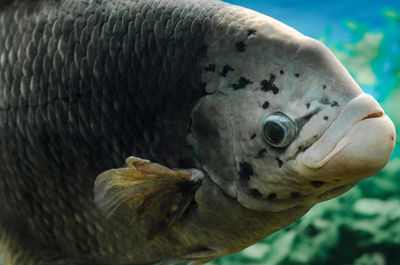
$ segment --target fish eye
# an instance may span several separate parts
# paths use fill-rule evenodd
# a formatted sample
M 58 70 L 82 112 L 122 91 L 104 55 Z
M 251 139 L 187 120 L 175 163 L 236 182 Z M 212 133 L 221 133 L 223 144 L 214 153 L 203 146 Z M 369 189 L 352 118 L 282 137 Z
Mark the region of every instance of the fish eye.
M 265 141 L 270 145 L 274 147 L 280 148 L 284 148 L 290 144 L 294 138 L 296 134 L 296 125 L 288 116 L 281 112 L 276 112 L 267 118 L 264 124 L 263 133 Z

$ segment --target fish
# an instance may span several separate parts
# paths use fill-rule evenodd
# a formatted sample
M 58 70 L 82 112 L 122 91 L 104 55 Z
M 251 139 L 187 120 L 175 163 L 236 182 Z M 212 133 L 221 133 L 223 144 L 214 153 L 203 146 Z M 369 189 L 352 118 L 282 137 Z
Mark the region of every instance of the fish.
M 6 265 L 173 264 L 188 262 L 199 264 L 242 250 L 290 224 L 305 214 L 316 204 L 339 196 L 365 178 L 372 176 L 386 165 L 394 148 L 396 135 L 393 123 L 373 96 L 364 93 L 345 68 L 325 45 L 270 17 L 242 7 L 215 0 L 2 0 L 0 4 L 0 240 L 6 251 Z

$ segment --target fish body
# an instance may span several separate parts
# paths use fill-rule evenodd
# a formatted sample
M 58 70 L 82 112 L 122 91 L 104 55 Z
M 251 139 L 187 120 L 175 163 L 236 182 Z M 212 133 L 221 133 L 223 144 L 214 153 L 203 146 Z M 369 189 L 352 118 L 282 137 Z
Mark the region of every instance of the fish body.
M 395 135 L 393 124 L 373 98 L 363 92 L 340 63 L 324 45 L 271 18 L 250 10 L 218 1 L 180 0 L 38 1 L 16 0 L 0 2 L 0 234 L 8 252 L 7 264 L 165 264 L 194 261 L 198 264 L 241 250 L 289 224 L 303 215 L 316 203 L 338 196 L 364 178 L 372 175 L 385 165 L 394 147 Z

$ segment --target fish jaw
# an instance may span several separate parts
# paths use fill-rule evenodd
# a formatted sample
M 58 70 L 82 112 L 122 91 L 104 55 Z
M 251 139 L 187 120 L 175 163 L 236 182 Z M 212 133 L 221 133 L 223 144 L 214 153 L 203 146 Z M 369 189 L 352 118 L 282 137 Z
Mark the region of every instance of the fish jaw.
M 309 148 L 298 156 L 293 167 L 297 174 L 301 176 L 303 180 L 324 182 L 329 183 L 336 183 L 332 188 L 343 187 L 348 184 L 354 184 L 364 178 L 371 176 L 376 173 L 384 167 L 388 161 L 394 148 L 396 135 L 393 123 L 373 97 L 366 94 L 361 94 L 346 104 L 337 118 L 319 139 Z

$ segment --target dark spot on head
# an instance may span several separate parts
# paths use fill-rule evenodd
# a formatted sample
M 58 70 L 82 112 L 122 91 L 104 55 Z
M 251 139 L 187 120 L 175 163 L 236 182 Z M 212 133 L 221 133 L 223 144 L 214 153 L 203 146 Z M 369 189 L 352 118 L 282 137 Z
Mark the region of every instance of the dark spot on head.
M 300 74 L 296 73 L 295 76 L 296 78 L 300 77 Z
M 318 188 L 324 185 L 326 183 L 322 181 L 311 181 L 310 184 L 316 188 Z
M 241 162 L 239 166 L 240 167 L 239 172 L 240 180 L 243 181 L 248 181 L 253 174 L 254 174 L 252 166 L 249 163 L 245 162 Z
M 226 64 L 223 68 L 222 72 L 220 74 L 221 76 L 226 77 L 229 71 L 234 71 L 234 70 L 231 66 L 227 65 Z
M 279 168 L 281 168 L 283 164 L 283 161 L 278 157 L 276 157 L 276 159 L 278 163 Z
M 329 118 L 328 116 L 324 116 L 323 119 L 327 121 Z
M 216 65 L 214 64 L 210 64 L 203 69 L 207 72 L 215 72 L 216 68 Z
M 237 42 L 235 43 L 236 49 L 238 52 L 245 52 L 246 50 L 246 44 L 242 41 Z
M 276 76 L 272 74 L 271 75 L 269 80 L 262 80 L 261 83 L 261 90 L 266 92 L 271 91 L 275 94 L 277 94 L 279 93 L 279 89 L 274 83 Z
M 318 114 L 321 110 L 321 108 L 316 108 L 314 109 L 304 116 L 299 118 L 295 119 L 295 123 L 297 126 L 297 130 L 300 131 L 301 131 L 303 127 L 307 124 L 314 115 Z
M 334 101 L 333 102 L 331 105 L 331 107 L 334 107 L 339 106 L 338 102 Z
M 248 32 L 248 36 L 255 35 L 256 34 L 256 30 L 252 29 L 249 29 Z
M 340 182 L 342 180 L 340 179 L 334 179 L 335 182 Z
M 323 85 L 322 88 L 325 89 L 326 89 L 326 85 Z
M 295 199 L 300 197 L 300 193 L 298 192 L 292 192 L 291 195 L 291 199 Z
M 238 83 L 232 84 L 233 89 L 236 90 L 245 88 L 247 85 L 252 83 L 254 83 L 250 81 L 250 80 L 243 77 L 239 77 L 241 78 L 239 79 Z
M 280 74 L 283 75 L 284 73 L 284 71 L 282 70 L 280 70 Z
M 277 199 L 277 197 L 276 193 L 270 193 L 267 198 L 269 200 L 273 200 Z
M 269 102 L 267 101 L 266 100 L 262 106 L 263 109 L 267 109 L 269 106 Z
M 295 154 L 287 158 L 286 161 L 288 161 L 295 160 L 297 156 L 301 153 L 305 151 L 311 146 L 314 141 L 310 142 L 309 140 L 307 141 L 306 141 L 305 145 L 300 145 L 297 150 Z
M 298 148 L 298 152 L 302 152 L 306 151 L 309 147 L 310 146 L 306 146 L 300 145 Z
M 254 189 L 250 189 L 250 193 L 253 197 L 257 198 L 261 198 L 262 196 L 262 194 L 258 191 L 260 190 Z
M 256 137 L 256 133 L 254 133 L 251 137 L 250 139 L 252 140 Z
M 309 109 L 310 105 L 310 103 L 306 103 L 306 108 Z
M 258 158 L 262 158 L 266 155 L 264 154 L 267 154 L 267 150 L 265 149 L 263 149 L 259 151 L 257 155 Z
M 328 98 L 324 96 L 324 98 L 323 96 L 320 100 L 320 103 L 325 104 L 329 104 L 330 102 L 329 103 L 329 98 Z

